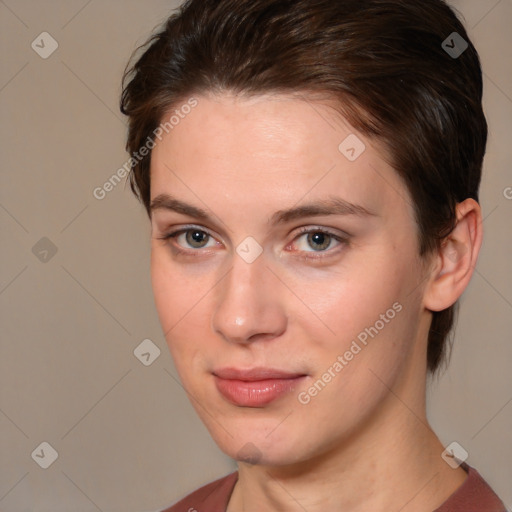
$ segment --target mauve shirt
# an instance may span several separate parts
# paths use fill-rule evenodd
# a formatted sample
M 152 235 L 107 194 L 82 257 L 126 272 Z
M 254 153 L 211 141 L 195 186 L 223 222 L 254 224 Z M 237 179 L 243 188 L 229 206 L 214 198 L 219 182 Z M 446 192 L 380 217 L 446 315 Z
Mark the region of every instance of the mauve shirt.
M 466 464 L 461 465 L 469 475 L 464 482 L 442 505 L 433 512 L 507 512 L 503 503 L 479 474 L 476 470 Z M 238 477 L 238 472 L 234 472 L 202 487 L 193 492 L 174 505 L 159 512 L 225 512 L 234 487 Z

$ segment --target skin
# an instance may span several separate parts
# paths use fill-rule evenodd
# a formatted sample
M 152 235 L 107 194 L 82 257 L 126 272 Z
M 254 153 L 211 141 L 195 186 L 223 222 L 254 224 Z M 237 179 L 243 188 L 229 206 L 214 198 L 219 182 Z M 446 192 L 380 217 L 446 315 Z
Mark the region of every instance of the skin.
M 298 96 L 271 95 L 243 98 L 229 93 L 197 96 L 198 106 L 156 144 L 151 159 L 151 199 L 166 193 L 208 212 L 208 221 L 159 207 L 152 211 L 151 273 L 156 307 L 176 368 L 196 411 L 223 452 L 238 461 L 239 478 L 229 501 L 228 512 L 253 511 L 433 511 L 465 481 L 465 470 L 451 468 L 441 459 L 442 445 L 430 427 L 425 412 L 426 350 L 431 311 L 442 310 L 455 302 L 469 282 L 481 242 L 481 215 L 478 203 L 469 199 L 458 205 L 458 225 L 438 252 L 425 259 L 419 257 L 417 228 L 408 191 L 390 164 L 385 149 L 352 129 L 327 101 L 306 102 Z M 212 370 L 229 366 L 241 368 L 264 366 L 308 374 L 302 386 L 263 407 L 242 407 L 231 404 L 216 389 Z M 373 215 L 327 215 L 299 218 L 273 227 L 268 221 L 276 211 L 327 198 L 332 194 L 372 211 Z M 374 324 L 397 302 L 403 307 L 308 404 L 299 403 L 298 394 L 309 389 L 350 347 L 357 335 Z M 367 148 L 355 161 L 349 161 L 337 147 L 350 134 L 356 134 Z M 264 250 L 254 262 L 248 264 L 235 250 L 250 235 Z M 328 237 L 318 242 L 297 231 L 302 227 L 327 230 L 348 240 L 340 242 Z M 166 233 L 191 226 L 207 233 L 196 243 L 185 235 L 162 241 Z

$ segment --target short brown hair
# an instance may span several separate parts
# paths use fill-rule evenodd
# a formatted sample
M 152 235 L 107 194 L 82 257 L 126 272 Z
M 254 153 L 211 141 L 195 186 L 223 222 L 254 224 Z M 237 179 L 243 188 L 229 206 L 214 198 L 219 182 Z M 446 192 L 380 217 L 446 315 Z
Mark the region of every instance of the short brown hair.
M 482 108 L 482 74 L 478 55 L 457 15 L 443 0 L 188 0 L 166 22 L 163 27 L 140 48 L 142 55 L 124 71 L 121 111 L 130 118 L 126 149 L 133 154 L 149 139 L 168 111 L 186 98 L 196 94 L 227 91 L 250 95 L 269 93 L 325 93 L 339 104 L 339 110 L 352 126 L 367 136 L 379 140 L 389 151 L 392 166 L 404 181 L 413 200 L 418 231 L 419 254 L 424 255 L 436 250 L 455 224 L 457 203 L 469 198 L 477 199 L 487 135 L 487 124 Z M 434 312 L 428 338 L 427 365 L 432 374 L 439 367 L 446 353 L 447 342 L 454 320 L 456 304 L 440 312 Z M 150 155 L 131 164 L 130 185 L 150 215 Z M 450 48 L 469 46 L 457 57 L 447 51 L 445 40 Z

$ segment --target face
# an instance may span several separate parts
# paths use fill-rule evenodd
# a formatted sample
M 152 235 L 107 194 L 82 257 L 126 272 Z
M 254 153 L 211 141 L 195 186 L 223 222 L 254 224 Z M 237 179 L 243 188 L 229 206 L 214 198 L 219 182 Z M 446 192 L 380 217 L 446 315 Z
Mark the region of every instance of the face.
M 417 230 L 410 199 L 404 184 L 386 161 L 384 150 L 349 126 L 328 104 L 307 102 L 292 96 L 260 96 L 245 100 L 228 94 L 217 96 L 197 96 L 197 105 L 157 142 L 151 156 L 152 242 L 151 271 L 155 301 L 161 323 L 180 378 L 196 410 L 220 448 L 232 458 L 277 466 L 308 460 L 334 449 L 393 407 L 389 389 L 418 390 L 423 378 L 425 340 L 428 327 L 422 305 L 423 264 L 418 255 Z

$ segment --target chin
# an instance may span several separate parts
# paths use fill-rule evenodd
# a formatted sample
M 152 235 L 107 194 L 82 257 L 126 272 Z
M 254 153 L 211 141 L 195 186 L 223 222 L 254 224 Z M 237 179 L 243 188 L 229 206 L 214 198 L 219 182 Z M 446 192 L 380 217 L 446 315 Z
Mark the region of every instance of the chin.
M 254 428 L 252 432 L 250 427 L 241 427 L 231 429 L 227 424 L 225 430 L 237 432 L 232 438 L 225 431 L 219 432 L 215 426 L 215 432 L 211 432 L 213 439 L 219 447 L 226 455 L 239 462 L 243 462 L 254 465 L 277 466 L 284 466 L 294 464 L 302 460 L 306 460 L 313 455 L 304 452 L 304 434 L 294 433 L 280 425 L 273 433 L 271 429 Z M 277 436 L 277 430 L 282 428 L 281 432 Z M 275 429 L 275 423 L 272 428 Z

